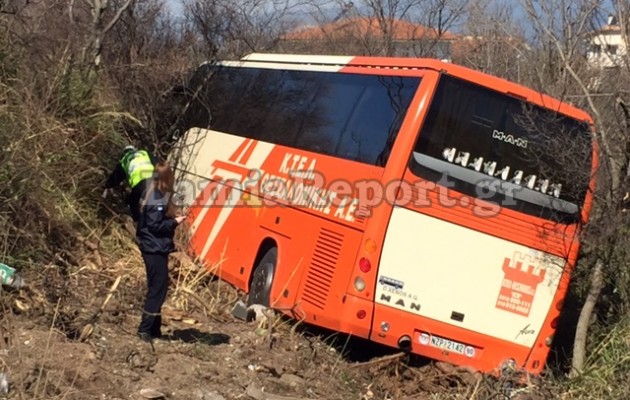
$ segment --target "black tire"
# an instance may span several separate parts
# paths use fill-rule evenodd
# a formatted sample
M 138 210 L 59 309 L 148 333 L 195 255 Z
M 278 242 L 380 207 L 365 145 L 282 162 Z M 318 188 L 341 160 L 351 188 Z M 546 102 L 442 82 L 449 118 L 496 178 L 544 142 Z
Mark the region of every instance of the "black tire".
M 268 249 L 254 269 L 251 282 L 247 305 L 258 304 L 269 307 L 270 303 L 270 297 L 277 260 L 277 247 Z

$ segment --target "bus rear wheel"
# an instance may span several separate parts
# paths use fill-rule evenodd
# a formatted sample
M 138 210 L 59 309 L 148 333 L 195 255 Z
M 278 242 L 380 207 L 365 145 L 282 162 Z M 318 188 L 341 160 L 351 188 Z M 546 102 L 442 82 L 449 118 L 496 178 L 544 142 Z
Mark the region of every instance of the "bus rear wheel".
M 267 251 L 260 260 L 254 270 L 250 286 L 250 290 L 247 305 L 258 304 L 269 307 L 270 303 L 270 295 L 277 259 L 277 248 L 273 247 L 268 250 Z

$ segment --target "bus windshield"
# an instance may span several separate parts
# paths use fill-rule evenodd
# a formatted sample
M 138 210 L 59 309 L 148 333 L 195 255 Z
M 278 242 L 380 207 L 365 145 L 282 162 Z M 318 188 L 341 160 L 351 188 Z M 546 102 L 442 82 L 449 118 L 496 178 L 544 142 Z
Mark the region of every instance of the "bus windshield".
M 465 194 L 481 198 L 524 213 L 547 219 L 569 223 L 578 220 L 590 178 L 590 169 L 583 166 L 591 165 L 592 144 L 587 124 L 505 94 L 493 91 L 459 79 L 442 75 L 429 112 L 414 149 L 410 167 L 417 176 L 436 182 L 446 182 L 449 187 Z

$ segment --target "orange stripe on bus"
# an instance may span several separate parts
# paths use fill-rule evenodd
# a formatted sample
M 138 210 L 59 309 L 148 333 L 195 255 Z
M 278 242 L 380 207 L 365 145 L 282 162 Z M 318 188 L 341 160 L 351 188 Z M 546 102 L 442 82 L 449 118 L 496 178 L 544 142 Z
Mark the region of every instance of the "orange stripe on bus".
M 237 162 L 238 157 L 241 156 L 241 155 L 252 140 L 253 139 L 245 139 L 237 149 L 231 156 L 228 161 Z

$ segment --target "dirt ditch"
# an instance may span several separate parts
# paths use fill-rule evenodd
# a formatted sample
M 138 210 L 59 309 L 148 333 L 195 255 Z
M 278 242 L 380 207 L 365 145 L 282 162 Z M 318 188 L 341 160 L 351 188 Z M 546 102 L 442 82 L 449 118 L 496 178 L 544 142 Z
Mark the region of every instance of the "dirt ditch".
M 0 295 L 2 308 L 0 354 L 0 370 L 9 382 L 8 393 L 0 394 L 0 398 L 89 400 L 162 398 L 211 400 L 234 399 L 277 400 L 313 399 L 436 399 L 537 398 L 538 384 L 531 382 L 516 391 L 507 383 L 449 365 L 409 356 L 356 339 L 310 327 L 296 326 L 295 322 L 276 317 L 270 320 L 246 322 L 233 318 L 231 307 L 242 295 L 228 285 L 213 278 L 176 255 L 171 260 L 172 283 L 163 316 L 165 338 L 155 341 L 153 345 L 141 342 L 135 336 L 145 289 L 143 271 L 137 255 L 107 263 L 108 268 L 102 268 L 87 257 L 78 268 L 67 270 L 50 264 L 28 278 L 30 285 L 21 291 L 3 290 Z

